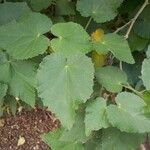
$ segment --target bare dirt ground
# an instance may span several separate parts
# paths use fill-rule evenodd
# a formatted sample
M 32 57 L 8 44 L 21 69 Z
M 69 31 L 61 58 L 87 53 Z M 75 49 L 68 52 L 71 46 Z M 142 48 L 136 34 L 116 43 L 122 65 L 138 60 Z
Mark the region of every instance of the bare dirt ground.
M 27 111 L 23 110 L 20 114 L 19 112 L 16 116 L 7 116 L 4 118 L 0 118 L 0 150 L 47 150 L 51 149 L 40 139 L 41 134 L 46 133 L 50 131 L 54 130 L 59 127 L 59 122 L 54 116 L 51 112 L 44 110 L 40 109 L 36 109 L 31 111 Z

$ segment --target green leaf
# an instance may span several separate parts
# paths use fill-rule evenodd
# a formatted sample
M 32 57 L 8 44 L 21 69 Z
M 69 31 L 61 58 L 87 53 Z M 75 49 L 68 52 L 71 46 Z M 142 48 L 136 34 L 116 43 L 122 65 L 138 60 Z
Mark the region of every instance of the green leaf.
M 0 102 L 2 98 L 6 95 L 8 87 L 7 84 L 0 83 Z M 1 106 L 1 102 L 0 104 Z
M 134 10 L 135 12 L 136 8 L 137 8 L 141 5 L 143 4 L 144 0 L 131 0 L 133 1 L 129 0 L 127 0 L 123 1 L 123 2 L 119 8 L 119 10 L 118 10 L 120 14 L 127 14 L 125 13 L 132 14 L 133 12 Z
M 81 14 L 82 16 L 86 17 L 90 17 L 90 16 L 98 23 L 100 23 L 112 20 L 117 14 L 117 9 L 123 1 L 124 0 L 87 0 L 89 1 L 85 0 L 78 0 L 77 3 L 77 9 Z
M 11 56 L 16 59 L 25 59 L 33 57 L 38 55 L 44 53 L 47 48 L 49 44 L 49 39 L 44 36 L 43 34 L 49 31 L 52 24 L 50 19 L 44 15 L 37 13 L 33 13 L 28 15 L 27 15 L 22 18 L 21 18 L 19 22 L 12 22 L 4 26 L 1 26 L 0 29 L 0 36 L 1 38 L 0 43 L 0 47 L 6 50 L 9 54 Z
M 141 37 L 136 34 L 137 33 L 131 32 L 129 38 L 128 39 L 129 45 L 131 49 L 131 51 L 142 51 L 148 44 L 149 40 Z
M 150 5 L 147 5 L 147 6 L 140 15 L 136 21 L 133 29 L 134 29 L 135 32 L 140 36 L 144 38 L 150 39 L 150 15 L 148 15 L 150 11 Z
M 143 99 L 148 106 L 150 106 L 150 91 L 145 91 L 143 94 Z
M 60 138 L 63 131 L 64 130 L 59 129 L 59 130 L 49 133 L 46 134 L 42 136 L 43 141 L 47 144 L 53 149 L 51 150 L 61 150 L 59 149 L 64 150 L 84 150 L 82 143 L 74 142 L 68 142 L 62 141 L 58 138 Z
M 146 87 L 147 90 L 150 90 L 150 79 L 149 81 L 150 77 L 150 59 L 146 59 L 143 61 L 142 68 L 142 72 L 141 70 L 142 75 L 142 79 L 145 87 Z
M 42 9 L 46 9 L 47 8 L 52 4 L 52 0 L 27 0 L 28 3 L 31 8 L 35 11 L 41 11 Z
M 44 104 L 49 107 L 49 108 L 52 112 L 56 113 L 56 115 L 60 120 L 63 126 L 69 129 L 71 128 L 75 120 L 75 109 L 77 109 L 78 104 L 86 102 L 87 98 L 89 98 L 89 97 L 92 92 L 94 73 L 93 65 L 90 59 L 83 55 L 79 54 L 72 55 L 70 56 L 66 59 L 63 54 L 55 53 L 51 55 L 46 57 L 41 64 L 38 73 L 37 77 L 38 81 L 38 89 L 39 95 L 43 100 Z
M 136 150 L 141 143 L 145 141 L 144 135 L 127 133 L 123 132 L 120 131 L 120 130 L 114 128 L 110 128 L 103 130 L 102 137 L 101 145 L 100 143 L 96 150 L 100 150 L 98 149 L 105 150 Z
M 67 22 L 69 23 L 58 23 L 52 26 L 51 31 L 54 35 L 58 37 L 51 40 L 51 46 L 54 51 L 59 51 L 63 53 L 65 55 L 69 55 L 73 53 L 78 52 L 86 53 L 90 51 L 91 50 L 90 41 L 89 43 L 90 38 L 86 31 L 85 31 L 81 25 L 71 22 Z
M 123 63 L 122 66 L 123 70 L 127 75 L 128 79 L 128 83 L 134 87 L 140 79 L 141 74 L 141 70 L 142 64 L 141 62 L 143 58 L 143 56 L 140 57 L 138 53 L 137 56 L 135 58 L 135 64 L 131 64 Z
M 35 87 L 36 83 L 35 79 L 36 71 L 35 64 L 29 61 L 16 61 L 18 62 L 12 63 L 13 70 L 12 73 L 12 78 L 9 84 L 10 90 L 10 94 L 14 96 L 19 98 L 24 101 L 28 104 L 33 107 L 35 104 Z
M 3 25 L 13 20 L 17 20 L 22 16 L 28 13 L 31 13 L 31 11 L 25 2 L 20 3 L 20 2 L 13 3 L 11 2 L 6 2 L 1 4 L 0 5 L 0 25 Z
M 108 53 L 106 52 L 111 51 L 114 55 L 115 57 L 121 61 L 133 64 L 134 62 L 134 60 L 129 47 L 128 42 L 124 39 L 125 38 L 114 33 L 108 33 L 110 34 L 105 34 L 103 38 L 101 39 L 103 40 L 98 41 L 93 43 L 94 47 L 98 53 Z M 95 46 L 96 43 L 96 48 Z
M 96 73 L 96 78 L 99 83 L 100 84 L 104 87 L 107 88 L 105 89 L 111 92 L 121 92 L 122 90 L 122 85 L 123 83 L 127 83 L 127 77 L 125 73 L 126 72 L 124 72 L 117 67 L 109 66 L 105 66 L 107 67 L 103 67 L 97 68 Z
M 112 105 L 108 106 L 107 111 L 108 118 L 113 127 L 116 127 L 123 131 L 131 133 L 139 133 L 150 132 L 150 120 L 144 116 L 143 112 L 144 108 L 146 105 L 143 100 L 139 97 L 131 93 L 125 92 L 121 92 L 123 93 L 118 94 L 116 98 L 116 102 L 117 106 L 116 105 Z
M 96 98 L 98 99 L 89 102 L 86 108 L 85 123 L 86 135 L 89 136 L 91 132 L 91 131 L 96 130 L 98 130 L 102 128 L 107 128 L 109 125 L 108 121 L 106 114 L 106 100 L 102 98 Z
M 149 44 L 147 51 L 146 52 L 147 58 L 150 58 L 150 46 Z
M 8 89 L 8 88 L 7 84 L 0 83 L 0 118 L 3 114 L 3 105 L 4 100 L 3 97 L 4 99 L 4 95 L 5 97 Z
M 5 55 L 7 54 L 2 51 L 0 51 L 0 82 L 5 83 L 9 83 L 9 82 L 11 79 L 11 71 L 10 67 L 11 67 L 9 62 L 8 59 L 8 55 Z
M 59 15 L 75 15 L 75 6 L 72 4 L 75 4 L 71 1 L 65 0 L 60 0 L 56 1 L 56 13 Z
M 2 56 L 3 55 L 4 61 L 0 61 L 0 71 L 2 71 L 2 74 L 0 74 L 0 81 L 6 83 L 8 83 L 9 87 L 9 93 L 14 96 L 19 98 L 27 103 L 32 106 L 36 105 L 35 104 L 35 87 L 36 83 L 35 79 L 36 71 L 36 65 L 33 63 L 29 61 L 17 61 L 12 59 L 8 59 L 7 55 L 5 54 L 3 52 Z M 1 58 L 1 54 L 0 56 Z M 5 58 L 4 56 L 5 55 Z
M 80 112 L 78 112 L 76 116 L 75 122 L 73 126 L 70 130 L 65 130 L 61 136 L 60 139 L 62 141 L 68 142 L 66 141 L 75 142 L 83 142 L 83 144 L 86 140 L 85 130 L 84 117 L 85 113 L 82 111 Z

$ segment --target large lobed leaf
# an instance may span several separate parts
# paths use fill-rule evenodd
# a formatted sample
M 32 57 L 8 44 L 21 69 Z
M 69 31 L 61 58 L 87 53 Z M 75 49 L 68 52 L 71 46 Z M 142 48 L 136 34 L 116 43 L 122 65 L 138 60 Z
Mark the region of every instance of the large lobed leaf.
M 0 25 L 3 25 L 13 20 L 17 20 L 24 15 L 28 13 L 31 13 L 31 11 L 25 2 L 20 3 L 20 2 L 13 3 L 11 2 L 6 2 L 1 4 L 0 5 Z
M 17 22 L 14 21 L 4 26 L 1 26 L 0 29 L 0 47 L 6 50 L 10 56 L 11 56 L 16 59 L 25 59 L 30 58 L 36 56 L 45 52 L 49 44 L 49 39 L 44 36 L 43 34 L 49 31 L 52 24 L 51 20 L 47 17 L 44 15 L 37 13 L 31 13 L 29 14 L 28 14 L 23 17 Z
M 107 111 L 108 118 L 113 127 L 116 127 L 122 131 L 128 132 L 131 133 L 141 133 L 150 132 L 150 120 L 144 116 L 143 112 L 144 108 L 146 105 L 144 101 L 139 97 L 131 93 L 125 92 L 118 94 L 116 98 L 116 102 L 117 106 L 116 105 L 112 105 L 108 106 Z
M 39 95 L 43 100 L 44 104 L 50 108 L 56 115 L 60 120 L 63 126 L 69 129 L 71 128 L 74 122 L 75 118 L 75 111 L 77 108 L 79 103 L 84 103 L 89 97 L 92 92 L 94 73 L 93 65 L 90 59 L 85 56 L 81 54 L 75 54 L 68 57 L 68 58 L 64 57 L 64 55 L 60 53 L 55 53 L 51 55 L 46 57 L 41 64 L 38 73 L 37 77 L 38 81 L 38 89 Z
M 33 62 L 27 61 L 17 61 L 12 59 L 8 59 L 7 55 L 6 54 L 1 52 L 0 57 L 0 73 L 1 71 L 0 78 L 0 82 L 3 82 L 8 84 L 9 86 L 9 94 L 10 94 L 24 101 L 32 106 L 36 105 L 35 104 L 35 87 L 36 83 L 35 79 L 36 71 L 36 66 Z

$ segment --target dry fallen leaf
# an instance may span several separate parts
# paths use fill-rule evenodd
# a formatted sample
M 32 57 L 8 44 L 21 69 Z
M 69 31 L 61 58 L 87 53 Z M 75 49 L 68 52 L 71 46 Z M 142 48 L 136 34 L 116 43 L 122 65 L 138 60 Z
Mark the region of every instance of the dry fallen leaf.
M 21 136 L 20 135 L 18 141 L 17 146 L 21 146 L 22 145 L 25 143 L 25 138 Z
M 4 119 L 0 119 L 0 127 L 3 127 L 5 123 L 5 120 Z

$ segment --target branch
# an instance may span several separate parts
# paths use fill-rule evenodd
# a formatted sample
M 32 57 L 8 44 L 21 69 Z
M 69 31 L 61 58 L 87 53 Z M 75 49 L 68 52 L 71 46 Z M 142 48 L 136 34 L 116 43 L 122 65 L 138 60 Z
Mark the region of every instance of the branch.
M 124 35 L 125 39 L 127 39 L 129 35 L 134 24 L 138 17 L 144 9 L 149 3 L 148 0 L 145 0 L 145 1 L 142 6 L 137 13 L 134 18 L 133 18 L 128 22 L 122 26 L 117 29 L 114 33 L 118 33 L 119 32 L 123 29 L 127 27 L 129 25 L 130 25 L 125 36 Z
M 85 30 L 87 30 L 87 29 L 90 24 L 92 20 L 92 17 L 90 17 L 85 27 Z
M 140 94 L 142 93 L 133 88 L 128 84 L 127 85 L 123 84 L 122 85 L 123 87 L 130 90 L 137 95 L 143 99 L 143 94 Z
M 131 20 L 125 24 L 117 29 L 114 33 L 118 33 L 119 32 L 130 24 L 132 20 Z
M 129 27 L 125 36 L 125 39 L 128 39 L 130 33 L 132 29 L 135 22 L 144 9 L 149 3 L 148 0 L 145 0 L 145 1 L 142 6 L 136 14 L 134 18 L 132 20 L 131 18 L 131 23 Z

